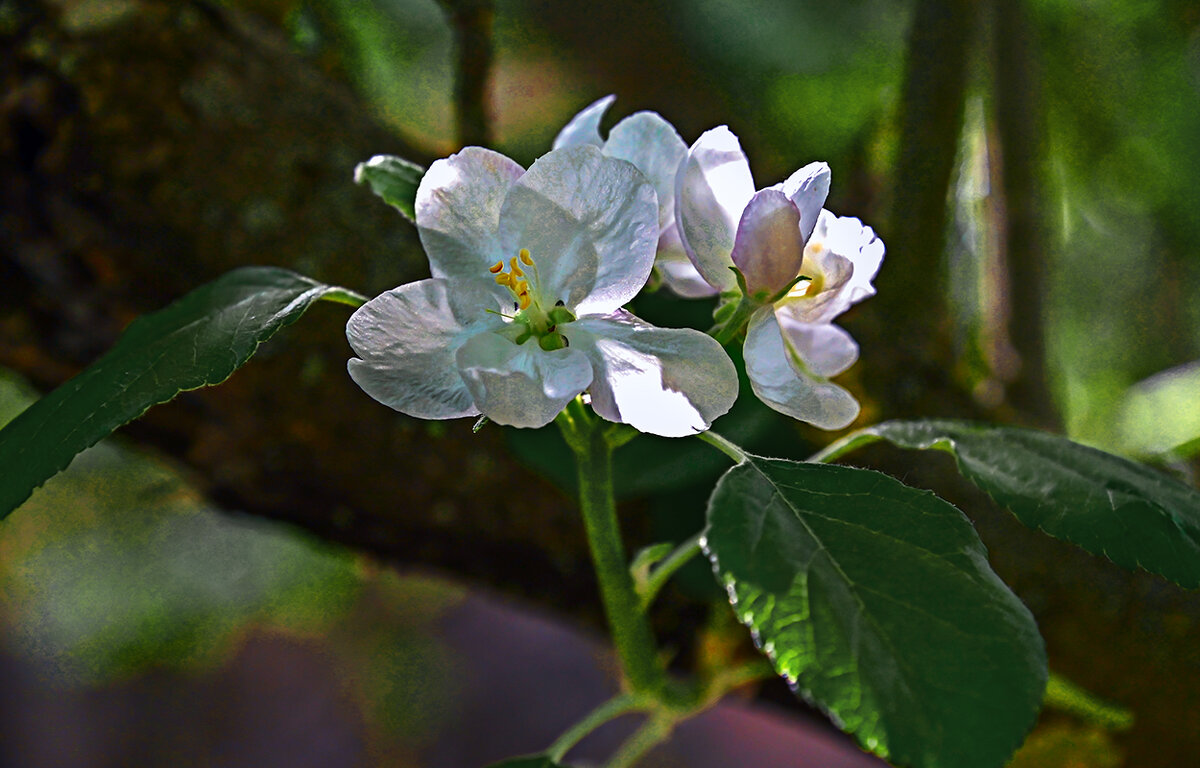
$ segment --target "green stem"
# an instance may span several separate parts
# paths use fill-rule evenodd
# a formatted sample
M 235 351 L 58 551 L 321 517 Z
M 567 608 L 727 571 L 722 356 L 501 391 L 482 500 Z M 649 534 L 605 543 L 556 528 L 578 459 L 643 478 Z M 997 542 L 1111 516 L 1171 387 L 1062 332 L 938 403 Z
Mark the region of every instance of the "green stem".
M 637 693 L 626 693 L 613 698 L 600 705 L 559 737 L 545 752 L 546 756 L 556 763 L 560 763 L 572 747 L 593 731 L 602 725 L 622 715 L 633 712 L 647 710 L 653 707 L 653 700 Z
M 728 440 L 716 434 L 710 430 L 696 435 L 699 439 L 712 445 L 724 453 L 736 462 L 739 463 L 746 460 L 747 456 L 746 452 Z
M 677 717 L 664 713 L 656 713 L 651 716 L 622 746 L 606 765 L 606 768 L 630 768 L 648 751 L 669 737 L 674 727 Z
M 857 449 L 884 439 L 867 428 L 849 434 L 825 447 L 825 448 L 809 457 L 806 461 L 812 463 L 830 463 Z
M 628 684 L 634 691 L 655 693 L 661 690 L 666 677 L 657 660 L 657 646 L 636 592 L 621 539 L 613 494 L 611 456 L 612 448 L 603 425 L 580 406 L 572 409 L 569 405 L 566 418 L 558 420 L 564 437 L 576 454 L 581 510 L 608 623 Z
M 1128 709 L 1106 701 L 1057 674 L 1051 671 L 1044 697 L 1044 706 L 1075 715 L 1087 721 L 1112 730 L 1121 731 L 1128 730 L 1133 724 L 1133 714 Z
M 736 307 L 732 315 L 710 332 L 722 346 L 728 345 L 746 326 L 751 316 L 762 304 L 743 296 Z
M 698 533 L 681 544 L 655 567 L 649 574 L 640 591 L 640 603 L 644 612 L 652 603 L 657 594 L 674 573 L 701 551 L 701 545 L 702 533 Z

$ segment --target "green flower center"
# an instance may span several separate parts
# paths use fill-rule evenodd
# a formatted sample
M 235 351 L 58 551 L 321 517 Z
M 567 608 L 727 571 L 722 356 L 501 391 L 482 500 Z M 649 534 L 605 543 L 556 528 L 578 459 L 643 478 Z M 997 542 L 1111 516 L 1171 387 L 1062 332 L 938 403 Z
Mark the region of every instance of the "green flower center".
M 528 249 L 522 248 L 517 255 L 509 260 L 507 272 L 503 259 L 488 269 L 495 277 L 496 283 L 506 287 L 513 297 L 516 312 L 507 328 L 503 333 L 519 345 L 535 337 L 541 349 L 549 351 L 568 347 L 568 341 L 557 328 L 562 325 L 574 321 L 575 317 L 560 301 L 548 309 L 542 307 L 539 299 L 537 266 Z M 534 287 L 531 289 L 530 281 L 524 267 L 531 268 Z

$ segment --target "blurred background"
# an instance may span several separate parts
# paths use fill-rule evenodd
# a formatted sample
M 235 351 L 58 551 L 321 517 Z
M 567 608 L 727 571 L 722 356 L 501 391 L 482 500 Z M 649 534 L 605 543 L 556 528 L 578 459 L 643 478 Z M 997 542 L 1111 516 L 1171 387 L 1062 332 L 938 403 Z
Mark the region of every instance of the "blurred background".
M 819 158 L 834 169 L 829 209 L 870 223 L 889 247 L 874 297 L 844 317 L 863 359 L 840 380 L 863 401 L 862 424 L 890 417 L 952 416 L 1036 426 L 1157 465 L 1194 483 L 1200 444 L 1200 51 L 1200 7 L 1188 0 L 865 0 L 838 4 L 776 0 L 613 0 L 604 4 L 494 0 L 0 0 L 0 421 L 97 358 L 129 321 L 240 264 L 277 264 L 372 295 L 428 273 L 411 225 L 351 180 L 355 163 L 385 152 L 426 164 L 466 143 L 485 142 L 526 165 L 546 151 L 561 125 L 596 97 L 618 95 L 605 125 L 642 108 L 662 113 L 690 145 L 707 128 L 726 123 L 742 140 L 760 188 Z M 88 453 L 0 525 L 0 761 L 14 765 L 465 765 L 544 747 L 560 728 L 603 698 L 613 678 L 595 638 L 603 623 L 557 434 L 408 420 L 369 400 L 345 375 L 344 307 L 317 306 L 220 388 L 183 394 Z M 976 521 L 997 570 L 1038 616 L 1054 671 L 1113 705 L 1048 708 L 1015 766 L 1180 766 L 1200 755 L 1200 598 L 1154 577 L 1124 570 L 1023 529 L 957 480 L 947 460 L 877 448 L 852 457 L 946 496 Z M 618 453 L 619 490 L 630 549 L 695 533 L 723 458 L 704 445 L 640 437 Z M 682 674 L 706 652 L 745 653 L 705 565 L 692 563 L 654 617 Z M 786 744 L 753 765 L 835 765 L 836 737 L 779 683 L 748 692 L 757 725 L 730 726 L 729 743 Z M 784 420 L 746 396 L 716 428 L 757 452 L 802 458 L 831 437 Z M 712 306 L 659 293 L 638 297 L 635 312 L 662 325 L 707 328 Z M 700 765 L 685 734 L 655 764 Z M 562 663 L 538 670 L 527 649 L 565 649 Z M 727 766 L 750 753 L 697 749 Z M 539 705 L 494 691 L 545 692 Z M 528 713 L 521 723 L 501 720 L 494 710 Z

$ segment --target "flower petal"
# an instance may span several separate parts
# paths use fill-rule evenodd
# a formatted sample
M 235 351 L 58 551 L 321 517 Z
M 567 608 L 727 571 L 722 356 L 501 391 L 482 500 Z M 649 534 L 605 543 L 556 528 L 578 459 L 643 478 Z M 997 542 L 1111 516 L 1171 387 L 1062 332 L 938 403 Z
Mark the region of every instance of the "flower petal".
M 776 319 L 785 338 L 811 373 L 819 377 L 832 377 L 844 372 L 858 360 L 859 347 L 850 334 L 840 327 L 826 322 L 820 323 L 798 322 L 786 313 L 776 313 Z
M 599 134 L 599 126 L 605 112 L 615 99 L 615 95 L 609 95 L 594 102 L 574 116 L 557 135 L 551 148 L 556 149 L 563 147 L 587 144 L 598 146 L 602 145 L 603 141 Z
M 654 112 L 638 112 L 620 121 L 612 130 L 602 150 L 605 155 L 631 162 L 644 174 L 654 187 L 658 197 L 660 231 L 666 229 L 673 223 L 675 215 L 674 197 L 676 175 L 680 164 L 687 155 L 687 146 L 671 124 Z
M 524 172 L 518 164 L 501 154 L 478 147 L 467 147 L 458 153 L 434 162 L 424 176 L 418 189 L 415 205 L 416 223 L 422 244 L 428 256 L 433 276 L 463 283 L 475 283 L 498 295 L 506 296 L 504 289 L 496 285 L 487 268 L 499 260 L 516 254 L 503 252 L 498 235 L 501 206 L 511 187 Z
M 731 255 L 732 261 L 744 275 L 748 291 L 752 296 L 762 291 L 771 296 L 782 290 L 799 275 L 804 258 L 804 247 L 800 235 L 801 213 L 783 192 L 773 189 L 764 189 L 754 194 L 742 214 Z
M 679 237 L 677 225 L 673 222 L 660 236 L 655 264 L 667 288 L 682 298 L 704 298 L 714 296 L 719 292 L 703 278 L 687 256 Z
M 782 185 L 782 190 L 800 211 L 802 239 L 807 242 L 811 236 L 830 189 L 831 173 L 829 166 L 823 162 L 813 162 L 794 172 Z
M 754 194 L 754 185 L 748 162 L 735 135 L 725 125 L 706 132 L 693 144 L 678 171 L 676 182 L 676 215 L 685 249 L 702 276 L 712 285 L 722 291 L 736 287 L 736 280 L 729 268 L 738 222 L 744 209 Z
M 552 421 L 568 402 L 581 393 L 592 381 L 593 371 L 586 355 L 580 350 L 569 348 L 551 351 L 544 351 L 532 340 L 520 345 L 499 333 L 485 332 L 473 336 L 458 349 L 456 356 L 459 371 L 480 411 L 496 423 L 519 427 L 541 427 Z
M 354 381 L 372 397 L 398 411 L 417 418 L 445 419 L 479 414 L 467 388 L 459 374 L 455 358 L 456 351 L 473 334 L 500 318 L 465 324 L 455 316 L 445 280 L 428 279 L 404 285 L 380 295 L 356 310 L 347 324 L 347 338 L 357 357 L 348 361 L 348 370 Z
M 562 327 L 562 333 L 570 339 L 572 349 L 583 349 L 591 361 L 596 376 L 589 389 L 594 411 L 607 420 L 629 424 L 643 432 L 669 437 L 687 436 L 706 430 L 714 420 L 728 411 L 736 399 L 738 387 L 736 370 L 720 345 L 706 334 L 690 329 L 662 329 L 648 324 L 627 312 L 620 310 L 607 316 L 588 316 Z
M 853 272 L 846 286 L 847 300 L 851 303 L 856 303 L 875 294 L 875 290 L 871 282 L 879 271 L 885 252 L 885 246 L 872 229 L 853 217 L 839 217 L 825 211 L 822 216 L 826 248 L 849 259 L 854 265 Z
M 543 156 L 513 185 L 500 214 L 501 243 L 514 254 L 523 247 L 529 250 L 536 264 L 531 285 L 536 297 L 552 306 L 559 299 L 578 314 L 607 313 L 632 299 L 644 287 L 652 267 L 658 235 L 658 212 L 654 188 L 631 163 L 602 155 L 594 146 L 588 145 L 557 149 Z
M 753 314 L 748 328 L 744 351 L 747 373 L 755 393 L 763 402 L 773 409 L 822 429 L 833 430 L 844 428 L 855 419 L 859 411 L 859 405 L 853 396 L 843 388 L 800 368 L 793 354 L 787 347 L 774 314 L 768 306 Z
M 852 278 L 854 266 L 850 259 L 825 248 L 817 236 L 820 232 L 819 224 L 813 239 L 805 248 L 805 256 L 800 272 L 814 279 L 802 295 L 797 296 L 794 292 L 776 304 L 777 311 L 791 315 L 798 322 L 818 323 L 828 322 L 848 309 L 851 305 L 847 288 Z M 797 289 L 802 289 L 803 283 Z

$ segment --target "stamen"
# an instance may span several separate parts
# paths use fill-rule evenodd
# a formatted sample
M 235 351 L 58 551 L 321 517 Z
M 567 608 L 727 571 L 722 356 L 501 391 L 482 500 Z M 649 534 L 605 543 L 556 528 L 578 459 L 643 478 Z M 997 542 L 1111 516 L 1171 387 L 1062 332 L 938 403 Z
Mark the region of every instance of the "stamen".
M 489 271 L 494 274 L 499 273 L 503 268 L 503 260 L 501 260 L 496 262 L 493 266 L 489 267 Z
M 500 285 L 509 287 L 513 287 L 514 279 L 512 275 L 507 273 L 503 273 L 496 275 L 495 282 Z
M 510 260 L 511 274 L 516 276 L 521 277 L 525 274 L 521 269 L 518 263 L 518 257 L 514 257 Z
M 530 267 L 533 263 L 529 249 L 523 248 L 519 250 L 518 256 L 521 262 Z

